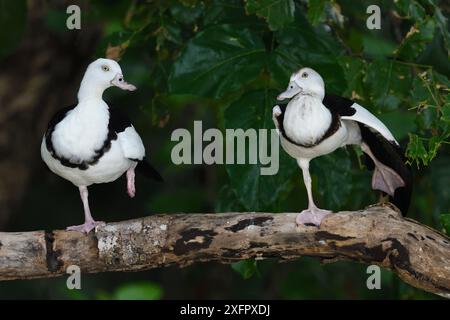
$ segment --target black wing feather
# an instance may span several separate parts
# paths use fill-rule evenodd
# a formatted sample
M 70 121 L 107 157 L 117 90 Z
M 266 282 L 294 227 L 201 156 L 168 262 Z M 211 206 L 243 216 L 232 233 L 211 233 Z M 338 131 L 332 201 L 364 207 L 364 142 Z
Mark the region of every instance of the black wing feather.
M 163 179 L 159 172 L 144 158 L 142 161 L 138 161 L 138 163 L 136 169 L 137 171 L 146 177 L 150 179 L 153 179 L 162 183 Z
M 397 172 L 405 182 L 405 186 L 396 189 L 393 197 L 390 197 L 390 201 L 399 208 L 403 215 L 406 215 L 409 207 L 412 190 L 412 175 L 410 167 L 406 164 L 406 160 L 400 147 L 389 141 L 380 134 L 371 130 L 369 127 L 361 123 L 357 122 L 361 132 L 362 139 L 369 147 L 375 157 L 382 163 Z M 341 116 L 353 116 L 357 111 L 351 106 L 355 103 L 352 100 L 332 94 L 326 94 L 322 103 L 332 112 L 338 113 Z M 369 170 L 373 170 L 375 166 L 372 160 L 368 155 L 364 153 L 366 166 Z
M 403 215 L 406 216 L 409 208 L 412 190 L 412 174 L 410 166 L 406 164 L 406 160 L 403 153 L 402 149 L 398 146 L 384 138 L 381 134 L 374 132 L 368 127 L 363 124 L 358 123 L 361 133 L 362 139 L 369 147 L 374 156 L 382 163 L 395 171 L 403 179 L 405 186 L 396 189 L 392 198 L 390 195 L 390 201 L 399 208 Z M 365 154 L 366 160 L 366 165 L 369 170 L 374 170 L 374 164 L 368 155 Z
M 109 108 L 110 117 L 108 127 L 109 131 L 115 132 L 117 134 L 121 132 L 125 131 L 125 129 L 132 126 L 131 120 L 130 119 L 127 115 L 127 114 L 121 111 L 118 107 L 113 106 Z
M 356 109 L 355 109 L 351 107 L 354 103 L 355 102 L 351 100 L 337 95 L 331 94 L 326 94 L 323 100 L 323 105 L 326 107 L 333 113 L 339 114 L 341 116 L 352 116 L 356 113 Z

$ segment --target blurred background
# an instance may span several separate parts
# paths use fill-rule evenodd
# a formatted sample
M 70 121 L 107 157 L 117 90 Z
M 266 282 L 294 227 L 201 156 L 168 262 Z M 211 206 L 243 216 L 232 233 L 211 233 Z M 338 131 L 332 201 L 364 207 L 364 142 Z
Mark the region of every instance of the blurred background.
M 112 88 L 103 96 L 128 113 L 142 136 L 152 162 L 165 178 L 165 183 L 156 183 L 137 177 L 137 198 L 127 198 L 125 179 L 89 188 L 93 216 L 99 220 L 118 221 L 159 213 L 197 213 L 239 211 L 296 212 L 306 207 L 306 194 L 299 170 L 293 160 L 280 152 L 280 172 L 274 176 L 259 176 L 259 165 L 174 165 L 170 158 L 172 148 L 171 133 L 175 128 L 186 128 L 192 132 L 194 120 L 203 120 L 203 128 L 272 128 L 271 111 L 277 93 L 284 89 L 292 72 L 304 66 L 314 67 L 324 78 L 327 90 L 356 100 L 384 121 L 404 147 L 406 156 L 414 171 L 414 192 L 409 216 L 443 232 L 450 232 L 450 148 L 449 47 L 448 2 L 433 0 L 364 1 L 334 0 L 246 0 L 88 1 L 0 0 L 0 231 L 52 230 L 83 222 L 83 211 L 77 188 L 50 172 L 40 158 L 39 146 L 48 121 L 55 111 L 75 102 L 79 83 L 87 65 L 99 56 L 119 60 L 126 79 L 139 88 L 132 94 Z M 82 290 L 67 290 L 64 278 L 0 282 L 0 298 L 58 299 L 203 299 L 207 298 L 302 299 L 324 298 L 339 299 L 432 299 L 436 297 L 408 286 L 387 270 L 382 270 L 382 290 L 366 289 L 366 265 L 346 261 L 322 266 L 317 259 L 305 257 L 289 263 L 249 260 L 230 265 L 203 263 L 181 269 L 173 267 L 136 273 L 111 273 L 82 275 Z M 336 210 L 356 210 L 376 202 L 379 196 L 370 189 L 371 174 L 364 168 L 361 151 L 350 147 L 312 161 L 314 192 L 320 206 Z M 81 30 L 68 30 L 65 22 L 71 15 L 65 11 L 71 3 L 81 7 Z M 374 4 L 381 8 L 381 29 L 369 30 L 366 25 L 368 6 Z

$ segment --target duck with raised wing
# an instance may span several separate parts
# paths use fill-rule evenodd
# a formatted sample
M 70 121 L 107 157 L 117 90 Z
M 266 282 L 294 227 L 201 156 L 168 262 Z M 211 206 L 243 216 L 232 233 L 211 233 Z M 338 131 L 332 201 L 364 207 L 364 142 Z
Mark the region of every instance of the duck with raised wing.
M 273 109 L 273 119 L 280 137 L 282 147 L 291 157 L 295 158 L 302 171 L 304 183 L 306 187 L 308 198 L 308 208 L 300 213 L 296 218 L 297 224 L 312 224 L 319 226 L 323 218 L 327 216 L 331 211 L 318 208 L 313 199 L 309 166 L 310 161 L 317 157 L 328 154 L 340 147 L 347 145 L 359 145 L 366 156 L 366 166 L 373 171 L 372 182 L 372 188 L 381 191 L 389 196 L 392 203 L 405 215 L 408 209 L 412 190 L 412 177 L 409 167 L 405 164 L 405 160 L 399 144 L 386 126 L 376 117 L 366 109 L 353 101 L 342 97 L 325 93 L 325 87 L 323 79 L 317 72 L 310 68 L 302 68 L 291 76 L 287 90 L 278 96 L 278 100 L 290 99 L 287 105 L 281 106 L 277 105 Z
M 125 90 L 134 91 L 136 87 L 124 81 L 121 68 L 117 62 L 109 59 L 97 59 L 88 66 L 80 85 L 77 104 L 60 110 L 52 117 L 42 140 L 41 149 L 42 158 L 52 172 L 73 183 L 79 190 L 84 209 L 85 221 L 82 225 L 68 227 L 67 230 L 79 231 L 87 233 L 103 222 L 94 220 L 89 207 L 88 196 L 88 185 L 111 182 L 117 179 L 126 172 L 127 182 L 127 190 L 130 197 L 135 197 L 135 168 L 149 177 L 162 181 L 161 175 L 145 160 L 145 149 L 141 138 L 127 117 L 118 110 L 109 106 L 102 98 L 103 92 L 112 85 Z

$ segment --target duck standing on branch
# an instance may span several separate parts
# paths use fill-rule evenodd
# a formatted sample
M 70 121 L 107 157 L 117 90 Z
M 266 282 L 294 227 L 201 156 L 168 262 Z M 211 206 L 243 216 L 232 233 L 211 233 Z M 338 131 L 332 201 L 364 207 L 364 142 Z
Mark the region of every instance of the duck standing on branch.
M 296 160 L 301 169 L 308 196 L 308 208 L 300 213 L 296 218 L 297 224 L 312 224 L 319 226 L 323 218 L 332 212 L 318 208 L 313 199 L 309 169 L 309 164 L 312 159 L 332 152 L 342 146 L 355 144 L 360 146 L 366 157 L 366 166 L 373 171 L 372 182 L 372 188 L 389 195 L 390 201 L 398 207 L 404 216 L 407 212 L 412 190 L 412 177 L 399 145 L 389 130 L 382 122 L 366 109 L 351 100 L 338 96 L 325 94 L 325 88 L 323 79 L 317 72 L 310 68 L 303 68 L 291 76 L 287 90 L 278 96 L 278 100 L 290 99 L 288 104 L 282 107 L 277 105 L 273 109 L 273 119 L 279 135 L 283 149 Z
M 52 172 L 68 180 L 78 187 L 84 209 L 85 223 L 81 225 L 68 227 L 67 230 L 78 231 L 87 233 L 98 225 L 104 223 L 93 219 L 90 210 L 88 200 L 88 186 L 93 184 L 111 182 L 117 179 L 126 172 L 127 182 L 127 190 L 130 197 L 135 197 L 135 169 L 154 179 L 161 181 L 161 176 L 145 159 L 145 149 L 141 139 L 128 118 L 117 110 L 109 107 L 102 97 L 104 91 L 111 86 L 115 86 L 125 90 L 134 91 L 136 87 L 124 81 L 121 68 L 117 62 L 107 59 L 97 59 L 88 66 L 81 83 L 78 93 L 78 104 L 62 109 L 56 113 L 50 121 L 46 132 L 42 140 L 41 149 L 42 158 Z

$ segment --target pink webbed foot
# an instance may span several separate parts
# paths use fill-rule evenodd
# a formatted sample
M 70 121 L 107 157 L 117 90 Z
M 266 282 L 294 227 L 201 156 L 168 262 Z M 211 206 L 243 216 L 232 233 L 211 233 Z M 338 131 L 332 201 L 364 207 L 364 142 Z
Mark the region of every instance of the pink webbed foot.
M 372 188 L 375 190 L 379 190 L 385 192 L 393 197 L 396 189 L 400 187 L 404 187 L 405 183 L 403 179 L 395 171 L 388 167 L 378 163 L 374 170 L 372 181 Z
M 135 182 L 135 176 L 134 167 L 127 170 L 126 177 L 127 175 L 127 189 L 128 195 L 132 198 L 134 197 L 136 193 Z
M 298 214 L 296 218 L 296 223 L 299 225 L 303 224 L 304 225 L 308 224 L 312 224 L 319 227 L 323 219 L 327 216 L 333 212 L 329 210 L 320 209 L 315 207 L 312 208 L 308 209 L 307 209 Z
M 105 225 L 105 222 L 101 221 L 96 221 L 92 220 L 92 221 L 85 222 L 84 224 L 80 225 L 70 226 L 65 229 L 68 231 L 75 231 L 85 233 L 89 233 L 90 231 L 98 226 Z

